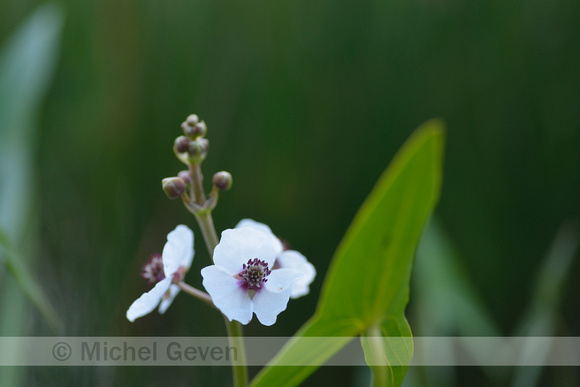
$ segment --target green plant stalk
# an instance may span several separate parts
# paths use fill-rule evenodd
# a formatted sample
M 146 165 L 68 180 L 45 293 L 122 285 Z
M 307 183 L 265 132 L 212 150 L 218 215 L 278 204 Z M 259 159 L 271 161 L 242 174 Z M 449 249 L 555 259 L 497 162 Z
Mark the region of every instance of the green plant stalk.
M 216 233 L 215 228 L 211 214 L 212 213 L 208 211 L 200 215 L 196 215 L 196 218 L 199 225 L 210 256 L 213 261 L 213 250 L 217 245 L 219 241 Z
M 213 251 L 215 247 L 219 242 L 211 214 L 211 210 L 207 210 L 200 213 L 194 213 L 194 214 L 199 225 L 210 256 L 213 260 Z M 192 181 L 191 186 L 191 196 L 198 206 L 203 207 L 206 201 L 206 200 L 202 185 L 203 177 L 199 163 L 198 164 L 190 165 L 189 170 Z
M 228 332 L 229 345 L 234 348 L 238 349 L 237 356 L 234 357 L 232 368 L 233 372 L 233 381 L 235 387 L 245 387 L 248 383 L 248 375 L 246 363 L 246 357 L 243 336 L 243 329 L 241 324 L 236 321 L 230 321 L 224 316 Z
M 200 164 L 189 164 L 189 172 L 192 180 L 191 185 L 191 196 L 198 205 L 203 206 L 206 200 L 205 195 L 203 188 L 202 181 L 203 183 L 203 177 Z
M 210 306 L 217 309 L 213 303 L 213 302 L 211 298 L 208 294 L 193 287 L 183 282 L 180 282 L 176 285 L 183 291 L 191 295 L 192 296 L 201 300 Z
M 383 358 L 385 353 L 384 340 L 382 336 L 381 328 L 377 325 L 373 325 L 367 330 L 368 334 L 368 341 L 371 351 L 373 359 L 377 360 Z M 387 374 L 385 371 L 386 366 L 379 365 L 372 367 L 373 373 L 373 380 L 372 387 L 384 387 L 388 386 Z
M 246 363 L 245 347 L 243 337 L 243 329 L 240 323 L 236 321 L 229 321 L 224 315 L 228 336 L 228 340 L 230 345 L 238 350 L 238 356 L 234 358 L 232 366 L 234 387 L 245 387 L 248 383 L 248 373 Z M 213 260 L 213 252 L 219 241 L 217 235 L 211 214 L 211 210 L 206 210 L 199 213 L 194 213 L 200 228 L 210 255 Z M 206 200 L 202 185 L 203 177 L 201 171 L 200 164 L 193 164 L 189 169 L 192 181 L 191 186 L 191 196 L 198 206 L 203 207 Z

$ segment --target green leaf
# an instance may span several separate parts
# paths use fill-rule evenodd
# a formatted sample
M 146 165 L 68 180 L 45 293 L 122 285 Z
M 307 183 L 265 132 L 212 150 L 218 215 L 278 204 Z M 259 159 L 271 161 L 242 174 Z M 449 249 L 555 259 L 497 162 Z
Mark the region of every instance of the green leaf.
M 16 33 L 7 41 L 0 54 L 0 182 L 0 223 L 5 227 L 14 243 L 19 243 L 22 235 L 28 234 L 26 229 L 31 213 L 31 194 L 34 180 L 32 163 L 34 159 L 33 153 L 35 142 L 36 119 L 44 96 L 54 73 L 59 49 L 60 32 L 63 21 L 62 9 L 53 4 L 41 7 L 31 15 Z
M 422 336 L 501 336 L 500 331 L 481 299 L 465 267 L 461 256 L 453 243 L 436 217 L 432 217 L 425 228 L 417 249 L 412 284 L 413 304 L 409 313 L 415 323 L 414 327 L 415 335 Z M 414 372 L 421 375 L 421 380 L 413 384 L 407 379 L 404 383 L 409 386 L 445 386 L 454 384 L 456 370 L 452 367 L 417 367 Z M 459 352 L 467 354 L 474 359 L 479 359 L 480 351 L 474 346 L 457 347 L 450 344 L 439 348 L 441 353 L 451 354 Z M 505 384 L 503 367 L 485 367 L 481 370 L 496 385 Z M 424 354 L 417 352 L 414 356 L 421 358 Z
M 47 298 L 26 268 L 31 266 L 36 239 L 33 226 L 35 181 L 34 170 L 34 150 L 36 143 L 36 121 L 44 96 L 47 91 L 55 71 L 59 49 L 60 33 L 63 22 L 62 8 L 54 4 L 47 4 L 38 8 L 6 42 L 0 53 L 0 237 L 0 278 L 11 274 L 17 281 L 0 281 L 0 290 L 4 297 L 0 299 L 0 334 L 24 335 L 25 322 L 28 318 L 28 305 L 22 293 L 27 295 L 39 309 L 52 327 L 58 329 L 59 321 Z M 5 379 L 0 378 L 0 384 L 7 383 Z
M 39 310 L 54 331 L 58 333 L 62 332 L 62 325 L 61 320 L 42 290 L 25 265 L 22 260 L 10 245 L 7 235 L 0 228 L 0 263 L 4 264 L 19 285 L 21 289 Z
M 561 306 L 563 297 L 566 293 L 564 288 L 570 276 L 580 244 L 580 230 L 577 224 L 569 221 L 564 223 L 560 228 L 546 256 L 535 281 L 529 304 L 516 331 L 515 336 L 527 336 L 531 338 L 529 342 L 521 348 L 520 357 L 525 360 L 532 353 L 535 359 L 547 359 L 549 355 L 548 349 L 544 346 L 538 345 L 534 338 L 545 336 L 556 336 L 558 332 L 558 322 L 561 318 Z M 537 386 L 542 373 L 542 367 L 518 367 L 515 371 L 511 386 L 514 387 Z
M 34 250 L 36 244 L 35 231 L 31 226 L 34 222 L 34 187 L 35 183 L 34 168 L 34 148 L 36 144 L 36 121 L 45 95 L 53 77 L 59 51 L 60 32 L 63 24 L 63 13 L 61 8 L 54 4 L 45 4 L 32 13 L 3 46 L 0 56 L 0 226 L 2 233 L 0 251 L 0 335 L 26 336 L 30 325 L 30 308 L 26 297 L 32 300 L 55 331 L 60 332 L 60 321 L 35 279 L 30 276 L 26 268 L 33 266 Z M 5 369 L 0 375 L 0 386 L 24 385 L 25 372 L 19 367 Z M 0 348 L 0 356 L 9 356 L 14 359 L 25 359 L 26 355 L 20 348 Z M 13 276 L 15 281 L 5 277 Z
M 404 379 L 413 356 L 413 343 L 411 330 L 405 317 L 401 314 L 395 318 L 386 318 L 383 322 L 382 326 L 376 326 L 370 327 L 361 337 L 361 342 L 365 355 L 366 362 L 372 369 L 374 376 L 374 385 L 379 386 L 387 386 L 400 385 Z
M 427 336 L 453 336 L 458 334 L 462 336 L 498 336 L 500 331 L 484 306 L 452 242 L 446 234 L 440 225 L 434 217 L 426 227 L 425 231 L 418 246 L 413 281 L 413 289 L 415 298 L 413 314 L 417 315 L 419 324 L 416 328 L 420 335 Z
M 348 343 L 347 337 L 363 335 L 362 343 L 366 358 L 374 360 L 383 359 L 392 366 L 372 367 L 383 385 L 396 386 L 401 384 L 407 371 L 406 361 L 412 358 L 412 345 L 394 345 L 388 340 L 370 340 L 378 335 L 386 337 L 410 337 L 404 343 L 409 344 L 411 333 L 403 313 L 408 300 L 413 255 L 424 224 L 432 211 L 439 197 L 441 179 L 443 144 L 443 124 L 435 119 L 422 125 L 402 147 L 358 212 L 334 255 L 315 314 L 282 349 L 264 370 L 259 373 L 251 386 L 294 386 L 300 383 L 320 365 Z M 328 337 L 344 337 L 341 342 L 328 340 L 330 345 L 311 347 L 300 337 Z M 288 364 L 293 358 L 301 358 L 304 362 L 304 356 L 308 356 L 313 366 L 297 367 L 274 367 L 278 364 Z

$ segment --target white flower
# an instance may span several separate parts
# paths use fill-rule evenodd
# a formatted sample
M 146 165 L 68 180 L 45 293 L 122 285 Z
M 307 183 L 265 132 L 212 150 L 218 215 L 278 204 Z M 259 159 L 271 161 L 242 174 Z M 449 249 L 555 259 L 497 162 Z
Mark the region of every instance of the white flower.
M 164 247 L 162 255 L 164 278 L 157 283 L 149 292 L 145 293 L 130 306 L 126 314 L 127 319 L 132 322 L 136 319 L 149 313 L 159 305 L 159 312 L 164 313 L 180 290 L 178 286 L 172 283 L 175 275 L 184 275 L 191 265 L 194 254 L 193 244 L 194 240 L 193 233 L 187 226 L 180 225 L 167 235 L 167 242 Z M 153 269 L 146 267 L 144 273 L 156 272 L 154 267 Z
M 230 321 L 236 320 L 244 324 L 249 323 L 254 313 L 262 324 L 268 326 L 274 324 L 279 313 L 285 310 L 290 296 L 293 284 L 301 275 L 293 270 L 287 269 L 271 270 L 276 258 L 277 247 L 267 233 L 250 227 L 225 230 L 222 234 L 220 242 L 215 248 L 213 257 L 215 265 L 209 266 L 202 269 L 203 285 L 211 297 L 214 304 Z
M 302 274 L 302 277 L 295 282 L 292 289 L 291 296 L 294 299 L 305 295 L 309 293 L 309 286 L 313 281 L 316 275 L 316 271 L 313 265 L 299 252 L 292 250 L 284 250 L 283 244 L 280 242 L 279 238 L 274 235 L 269 226 L 251 219 L 243 219 L 236 225 L 236 229 L 248 227 L 254 228 L 262 231 L 269 235 L 269 238 L 276 247 L 276 261 L 273 270 L 280 268 L 291 269 Z

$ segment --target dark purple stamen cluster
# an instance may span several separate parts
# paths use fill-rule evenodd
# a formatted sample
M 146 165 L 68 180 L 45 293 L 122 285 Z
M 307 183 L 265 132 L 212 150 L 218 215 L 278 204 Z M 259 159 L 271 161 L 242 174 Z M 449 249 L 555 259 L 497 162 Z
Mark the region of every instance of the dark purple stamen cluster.
M 248 260 L 247 264 L 243 264 L 243 271 L 239 275 L 244 282 L 244 286 L 248 289 L 253 289 L 255 290 L 260 289 L 263 283 L 267 282 L 267 277 L 271 272 L 268 267 L 268 265 L 265 261 L 256 258 Z
M 153 284 L 165 279 L 164 268 L 163 262 L 161 254 L 153 254 L 146 263 L 143 267 L 141 274 L 144 279 L 148 280 L 149 284 Z

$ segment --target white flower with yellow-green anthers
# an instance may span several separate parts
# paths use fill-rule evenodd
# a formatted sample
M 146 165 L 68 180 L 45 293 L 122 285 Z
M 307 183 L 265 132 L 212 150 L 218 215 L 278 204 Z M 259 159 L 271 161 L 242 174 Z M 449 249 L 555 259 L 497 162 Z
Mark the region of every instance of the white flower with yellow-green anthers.
M 142 277 L 147 278 L 151 284 L 157 282 L 155 286 L 150 291 L 145 293 L 132 304 L 127 311 L 126 316 L 128 320 L 132 322 L 136 319 L 145 315 L 153 311 L 159 304 L 159 313 L 164 313 L 171 304 L 173 300 L 180 290 L 176 283 L 181 282 L 184 275 L 189 269 L 193 260 L 194 252 L 193 246 L 194 242 L 193 232 L 187 226 L 179 225 L 173 231 L 168 234 L 166 243 L 161 256 L 157 255 L 152 256 L 143 269 Z

